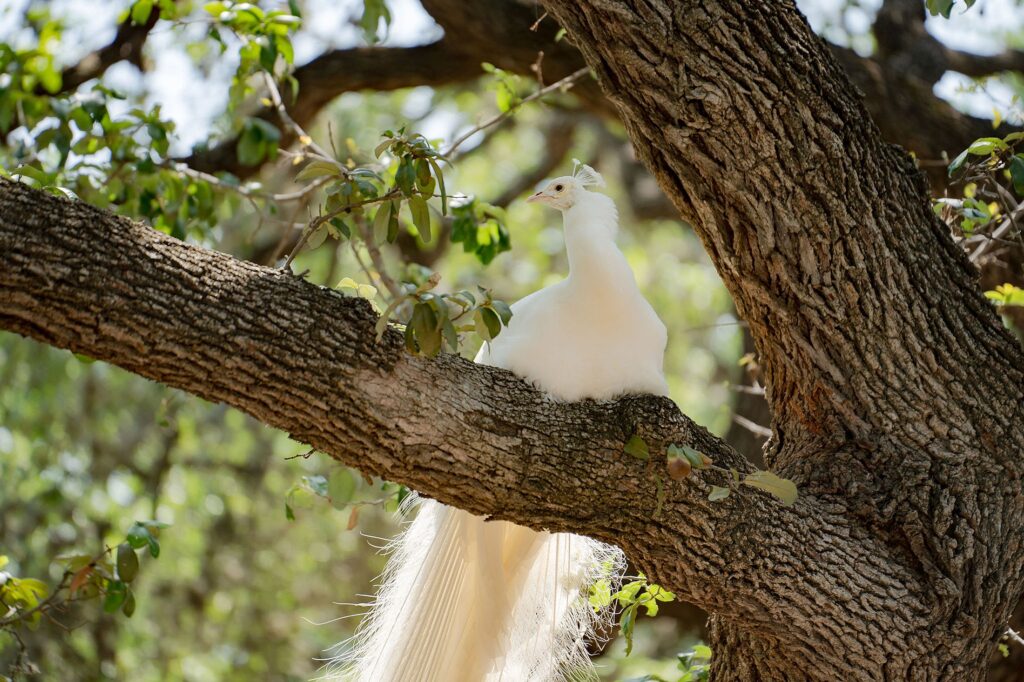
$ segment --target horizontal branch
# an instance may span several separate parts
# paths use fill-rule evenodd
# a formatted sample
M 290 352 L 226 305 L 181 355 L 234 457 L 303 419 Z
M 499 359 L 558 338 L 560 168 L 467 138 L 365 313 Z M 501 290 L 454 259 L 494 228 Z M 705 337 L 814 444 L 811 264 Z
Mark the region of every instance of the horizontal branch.
M 559 36 L 558 26 L 552 21 L 542 22 L 532 31 L 538 17 L 534 6 L 509 0 L 482 0 L 472 3 L 449 0 L 429 0 L 423 6 L 445 28 L 445 38 L 429 44 L 413 47 L 362 47 L 328 52 L 297 68 L 294 74 L 299 83 L 298 97 L 288 108 L 293 118 L 302 126 L 307 126 L 321 109 L 343 93 L 363 90 L 386 91 L 419 86 L 439 86 L 469 82 L 483 74 L 481 63 L 488 62 L 513 73 L 535 78 L 534 68 L 539 62 L 544 84 L 553 83 L 585 67 L 582 56 L 570 43 Z M 241 165 L 237 160 L 235 139 L 230 139 L 206 150 L 197 150 L 183 162 L 194 168 L 208 172 L 228 171 L 239 177 L 247 177 L 257 171 L 259 167 Z M 592 111 L 607 115 L 611 113 L 611 107 L 592 79 L 582 79 L 572 90 Z M 282 127 L 275 111 L 269 107 L 256 114 Z M 285 147 L 293 142 L 289 132 L 284 130 L 280 146 Z
M 88 54 L 77 63 L 63 70 L 60 92 L 72 92 L 85 82 L 101 76 L 112 66 L 123 60 L 141 68 L 143 49 L 150 32 L 160 18 L 160 7 L 153 7 L 145 23 L 135 24 L 130 16 L 120 25 L 114 38 L 109 44 Z M 41 85 L 36 94 L 45 94 Z
M 1024 71 L 1024 51 L 1014 50 L 1008 50 L 992 55 L 979 55 L 951 49 L 945 49 L 945 55 L 950 69 L 970 77 L 979 78 L 1009 71 Z
M 467 510 L 537 528 L 582 533 L 621 545 L 634 562 L 692 603 L 742 620 L 767 633 L 813 606 L 842 621 L 857 620 L 860 607 L 829 591 L 856 581 L 858 592 L 884 604 L 900 627 L 912 627 L 914 599 L 878 586 L 898 584 L 912 591 L 914 577 L 887 548 L 856 533 L 838 506 L 805 496 L 788 509 L 769 496 L 744 486 L 722 502 L 708 502 L 710 484 L 727 485 L 728 474 L 709 470 L 677 482 L 666 474 L 665 448 L 672 442 L 709 454 L 720 467 L 749 471 L 745 460 L 662 398 L 636 395 L 609 402 L 558 403 L 504 370 L 477 365 L 450 354 L 427 360 L 405 353 L 400 333 L 390 330 L 378 344 L 373 331 L 377 317 L 368 304 L 288 275 L 194 246 L 98 209 L 0 179 L 0 328 L 104 361 L 213 401 L 229 404 L 366 473 L 405 483 L 429 496 Z M 636 433 L 651 446 L 646 461 L 623 453 L 624 444 Z M 813 576 L 848 574 L 856 575 L 813 583 Z
M 421 86 L 439 86 L 472 80 L 483 73 L 480 64 L 485 60 L 468 58 L 452 41 L 441 40 L 423 46 L 407 47 L 361 47 L 328 52 L 297 68 L 293 73 L 299 84 L 298 95 L 294 103 L 289 103 L 288 110 L 300 127 L 309 125 L 317 113 L 332 100 L 344 93 L 364 90 L 385 91 Z M 236 150 L 237 139 L 231 138 L 208 149 L 198 149 L 189 157 L 181 160 L 191 167 L 204 172 L 229 172 L 241 177 L 247 177 L 257 170 L 259 166 L 244 166 L 238 160 Z M 292 131 L 284 125 L 274 107 L 268 105 L 255 115 L 273 123 L 282 130 L 281 147 L 287 147 L 295 141 Z

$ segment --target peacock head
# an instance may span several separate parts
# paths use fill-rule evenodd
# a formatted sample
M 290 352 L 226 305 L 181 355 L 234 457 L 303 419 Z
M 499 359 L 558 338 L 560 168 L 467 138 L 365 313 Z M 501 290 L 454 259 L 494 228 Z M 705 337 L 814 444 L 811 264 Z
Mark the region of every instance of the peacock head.
M 546 204 L 561 211 L 565 211 L 573 207 L 579 199 L 587 193 L 587 187 L 592 186 L 603 187 L 605 183 L 601 175 L 591 167 L 574 159 L 576 166 L 572 176 L 562 176 L 549 181 L 542 189 L 527 198 L 527 202 L 534 202 Z

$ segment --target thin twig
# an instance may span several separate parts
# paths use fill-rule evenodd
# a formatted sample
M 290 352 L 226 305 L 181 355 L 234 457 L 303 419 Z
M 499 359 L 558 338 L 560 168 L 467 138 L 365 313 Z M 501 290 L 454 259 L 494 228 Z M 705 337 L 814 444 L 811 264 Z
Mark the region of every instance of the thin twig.
M 283 123 L 292 129 L 304 150 L 311 151 L 322 160 L 335 164 L 347 178 L 348 169 L 314 141 L 311 137 L 288 113 L 272 75 L 267 72 L 263 72 L 264 79 L 272 102 Z
M 269 263 L 270 264 L 276 263 L 282 256 L 293 231 L 297 225 L 295 219 L 302 206 L 297 204 L 287 224 L 282 231 L 281 237 L 276 245 Z
M 385 264 L 381 253 L 365 220 L 355 220 L 371 260 L 381 282 L 390 294 L 393 299 L 397 299 L 403 294 L 396 283 L 387 272 Z
M 69 580 L 74 575 L 72 571 L 65 571 L 60 582 L 47 598 L 37 604 L 33 608 L 26 610 L 17 612 L 4 618 L 0 619 L 0 628 L 3 628 L 14 623 L 27 619 L 37 612 L 41 612 L 45 613 L 51 606 L 58 606 L 54 603 L 58 596 L 68 585 Z M 105 555 L 112 551 L 112 547 L 106 547 L 103 551 L 92 558 L 87 566 L 94 567 L 99 560 Z M 74 600 L 71 596 L 59 603 L 64 604 Z
M 1024 640 L 1019 633 L 1012 628 L 1008 627 L 1006 631 L 1006 635 L 1013 641 L 1018 644 L 1024 645 Z
M 570 88 L 580 79 L 590 71 L 590 67 L 583 67 L 568 76 L 539 90 L 523 99 L 507 110 L 490 118 L 468 131 L 453 142 L 443 154 L 444 157 L 448 157 L 462 144 L 477 133 L 508 118 L 524 105 L 541 98 L 557 90 L 566 90 Z
M 746 321 L 740 320 L 718 323 L 685 328 L 679 331 L 686 333 L 706 330 L 716 328 L 735 326 L 745 328 L 749 325 Z
M 759 437 L 766 438 L 770 437 L 772 433 L 771 429 L 764 427 L 740 415 L 734 415 L 733 418 L 735 422 L 752 433 Z
M 380 291 L 383 287 L 383 284 L 381 284 L 378 276 L 374 274 L 364 260 L 359 251 L 357 244 L 355 240 L 350 240 L 350 244 L 351 250 L 356 261 L 362 271 L 366 276 L 371 284 Z
M 401 191 L 397 187 L 382 196 L 347 205 L 325 214 L 321 214 L 309 222 L 300 239 L 287 258 L 281 269 L 289 269 L 292 262 L 312 235 L 325 223 L 342 214 L 349 212 L 354 208 L 381 202 L 392 199 Z
M 1014 226 L 1016 217 L 1024 211 L 1024 204 L 1019 204 L 992 234 L 990 235 L 988 240 L 980 244 L 977 249 L 970 254 L 969 259 L 972 263 L 977 263 L 980 259 L 988 250 L 994 242 L 1002 238 L 1004 234 Z
M 211 174 L 196 170 L 180 162 L 168 162 L 162 166 L 195 179 L 200 180 L 225 190 L 230 191 L 250 200 L 257 198 L 279 203 L 287 203 L 303 200 L 330 180 L 330 176 L 322 176 L 299 190 L 286 193 L 269 193 L 247 187 L 243 185 L 236 185 L 226 182 Z
M 307 452 L 303 453 L 298 453 L 294 455 L 285 458 L 285 462 L 286 461 L 302 457 L 303 459 L 307 459 L 315 453 L 318 452 L 315 448 L 310 448 Z

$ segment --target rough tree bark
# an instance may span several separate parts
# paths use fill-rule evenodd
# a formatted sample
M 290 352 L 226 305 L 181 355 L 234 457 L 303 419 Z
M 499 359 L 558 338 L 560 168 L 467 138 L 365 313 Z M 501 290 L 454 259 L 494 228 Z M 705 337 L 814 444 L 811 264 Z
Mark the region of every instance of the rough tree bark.
M 720 467 L 751 470 L 745 459 L 678 412 L 669 399 L 631 396 L 612 402 L 556 403 L 505 370 L 480 366 L 451 355 L 428 361 L 406 355 L 400 334 L 390 330 L 379 344 L 373 339 L 376 316 L 365 301 L 346 297 L 283 273 L 192 246 L 109 213 L 0 179 L 0 328 L 94 357 L 211 400 L 231 404 L 360 470 L 407 484 L 428 495 L 473 512 L 550 530 L 581 532 L 621 545 L 633 562 L 692 603 L 765 630 L 777 622 L 802 622 L 811 611 L 822 614 L 837 631 L 854 634 L 873 609 L 883 609 L 903 631 L 922 625 L 925 595 L 915 574 L 877 538 L 862 532 L 836 501 L 806 497 L 788 509 L 766 494 L 747 488 L 718 503 L 708 502 L 709 484 L 727 485 L 728 472 L 707 471 L 678 483 L 667 477 L 664 454 L 667 443 L 685 444 L 711 456 Z M 639 433 L 652 448 L 645 462 L 622 452 L 631 435 Z M 860 604 L 849 601 L 850 590 L 862 596 Z M 808 633 L 825 644 L 827 632 Z
M 873 632 L 869 648 L 816 614 L 761 630 L 719 612 L 712 631 L 718 652 L 714 668 L 721 679 L 832 679 L 847 671 L 865 679 L 977 679 L 1021 593 L 1024 556 L 1017 535 L 1024 507 L 1020 487 L 1024 361 L 1015 340 L 1003 330 L 977 288 L 976 273 L 928 207 L 926 185 L 905 152 L 885 144 L 842 71 L 792 3 L 721 1 L 701 3 L 545 0 L 545 4 L 569 31 L 619 112 L 639 155 L 703 241 L 756 340 L 775 421 L 767 459 L 820 500 L 836 504 L 870 536 L 884 543 L 896 562 L 915 574 L 923 601 L 913 630 L 905 631 L 883 610 L 865 617 L 855 632 Z
M 239 407 L 360 469 L 403 482 L 468 510 L 538 527 L 581 532 L 619 543 L 636 563 L 693 603 L 713 612 L 714 673 L 722 680 L 979 679 L 1022 589 L 1024 500 L 1021 489 L 1024 358 L 977 289 L 976 275 L 927 205 L 924 181 L 903 152 L 885 144 L 833 57 L 790 2 L 721 0 L 693 3 L 546 0 L 545 4 L 574 38 L 624 122 L 641 158 L 702 239 L 755 338 L 775 419 L 767 460 L 801 485 L 801 499 L 789 510 L 753 490 L 712 505 L 705 498 L 715 473 L 673 484 L 663 474 L 664 444 L 685 443 L 744 471 L 748 464 L 661 399 L 633 397 L 610 403 L 555 404 L 505 372 L 447 357 L 429 361 L 404 356 L 394 333 L 373 344 L 373 315 L 365 305 L 279 273 L 191 247 L 103 212 L 6 183 L 0 184 L 0 327 L 110 361 L 148 377 Z M 655 454 L 646 464 L 622 454 L 622 444 L 634 432 L 644 436 Z

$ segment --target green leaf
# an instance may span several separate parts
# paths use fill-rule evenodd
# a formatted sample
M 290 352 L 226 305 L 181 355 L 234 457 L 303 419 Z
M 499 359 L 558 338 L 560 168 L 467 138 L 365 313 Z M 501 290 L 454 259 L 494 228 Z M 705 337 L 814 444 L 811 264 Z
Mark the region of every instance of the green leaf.
M 610 605 L 612 601 L 612 597 L 609 580 L 601 579 L 590 585 L 588 601 L 591 606 L 596 612 Z
M 103 603 L 103 610 L 107 613 L 114 613 L 123 605 L 127 597 L 127 588 L 126 584 L 118 580 L 113 580 L 108 583 L 106 596 Z
M 285 511 L 286 519 L 290 521 L 295 521 L 295 515 L 293 510 L 291 506 L 285 501 Z
M 712 649 L 705 645 L 695 645 L 692 651 L 693 658 L 705 659 L 709 660 L 712 655 Z
M 926 0 L 926 5 L 928 10 L 933 16 L 940 15 L 948 19 L 952 8 L 954 4 L 954 0 Z
M 382 243 L 388 238 L 388 229 L 391 211 L 392 202 L 384 202 L 378 209 L 374 219 L 372 231 L 375 243 Z
M 125 542 L 118 545 L 116 558 L 117 574 L 118 578 L 126 583 L 130 583 L 136 577 L 139 567 L 139 562 L 135 550 L 131 547 L 129 543 Z
M 409 200 L 409 206 L 412 216 L 413 222 L 420 234 L 421 238 L 425 241 L 430 241 L 431 237 L 431 231 L 429 210 L 425 199 L 420 195 L 414 195 Z
M 722 500 L 728 497 L 730 493 L 730 489 L 727 487 L 712 485 L 710 494 L 708 496 L 708 500 L 712 502 Z
M 372 44 L 378 43 L 381 38 L 378 34 L 380 22 L 383 20 L 385 28 L 384 34 L 386 35 L 389 26 L 391 22 L 391 16 L 384 0 L 363 0 L 363 13 L 359 21 L 359 26 L 362 28 L 366 41 Z
M 324 243 L 328 235 L 328 230 L 326 224 L 320 224 L 317 228 L 307 240 L 306 244 L 306 248 L 310 250 L 316 249 Z
M 414 307 L 410 327 L 414 332 L 421 353 L 429 357 L 437 355 L 441 348 L 442 338 L 437 315 L 432 307 L 427 303 L 417 303 Z
M 969 150 L 965 149 L 952 161 L 948 169 L 948 176 L 951 177 L 959 170 L 968 157 L 969 154 Z
M 1017 154 L 1012 157 L 1010 164 L 1010 173 L 1014 189 L 1018 196 L 1024 197 L 1024 156 Z
M 238 160 L 242 165 L 249 166 L 254 166 L 260 163 L 263 158 L 263 142 L 257 130 L 253 127 L 245 127 L 238 141 L 236 150 Z
M 491 308 L 483 307 L 477 309 L 474 314 L 474 323 L 476 331 L 485 341 L 489 341 L 495 338 L 499 335 L 501 328 L 501 322 L 497 313 Z
M 632 604 L 623 611 L 620 620 L 620 630 L 625 640 L 626 645 L 625 650 L 625 655 L 628 656 L 631 654 L 633 643 L 633 635 L 635 623 L 637 604 Z
M 332 471 L 328 481 L 328 494 L 331 504 L 337 509 L 344 508 L 352 499 L 358 485 L 358 481 L 349 469 L 344 467 L 339 467 Z
M 794 483 L 788 479 L 784 479 L 769 471 L 757 471 L 746 475 L 742 482 L 747 485 L 767 492 L 781 500 L 784 506 L 791 506 L 798 499 L 798 491 Z
M 138 549 L 147 546 L 152 536 L 149 530 L 142 524 L 135 522 L 129 530 L 126 538 L 129 545 L 134 549 Z
M 633 435 L 627 442 L 624 448 L 624 452 L 638 459 L 643 460 L 649 459 L 649 449 L 645 441 L 638 435 Z
M 450 320 L 446 320 L 442 325 L 442 336 L 452 352 L 458 352 L 458 334 L 453 324 Z
M 988 155 L 997 150 L 1001 151 L 1007 148 L 1006 144 L 1002 139 L 993 137 L 976 139 L 967 149 L 970 154 L 983 156 Z
M 303 181 L 325 176 L 343 176 L 342 170 L 337 164 L 321 160 L 317 160 L 309 163 L 295 176 L 296 181 Z
M 681 457 L 686 459 L 690 464 L 693 469 L 699 470 L 706 469 L 711 460 L 698 451 L 685 445 L 681 446 L 670 444 L 668 448 L 668 458 Z
M 652 584 L 647 588 L 648 593 L 658 601 L 665 602 L 670 602 L 675 600 L 675 595 L 673 592 L 669 591 L 657 584 Z
M 131 618 L 135 611 L 136 607 L 136 602 L 134 594 L 128 587 L 127 589 L 127 594 L 122 607 L 122 612 L 126 617 Z
M 438 183 L 441 196 L 441 209 L 442 215 L 447 215 L 448 204 L 447 203 L 447 195 L 445 187 L 443 174 L 439 166 L 435 160 L 431 159 L 428 160 L 434 172 L 434 176 Z
M 491 305 L 497 313 L 503 324 L 507 326 L 511 320 L 513 313 L 510 306 L 502 300 L 492 300 Z
M 150 14 L 153 8 L 153 0 L 139 0 L 132 6 L 131 13 L 131 19 L 133 24 L 140 25 L 144 24 L 149 20 Z
M 427 192 L 428 187 L 431 187 L 433 180 L 429 164 L 426 159 L 421 158 L 417 160 L 415 167 L 417 187 L 422 191 Z
M 641 589 L 644 589 L 646 584 L 646 578 L 641 577 L 639 580 L 632 581 L 624 586 L 612 596 L 618 600 L 620 606 L 625 607 L 633 603 Z
M 399 215 L 401 204 L 400 200 L 393 200 L 391 203 L 391 208 L 388 222 L 386 239 L 388 243 L 394 243 L 397 239 L 399 232 Z
M 411 159 L 407 157 L 402 159 L 396 172 L 395 183 L 406 197 L 411 196 L 415 188 L 416 178 L 416 173 L 413 167 Z

